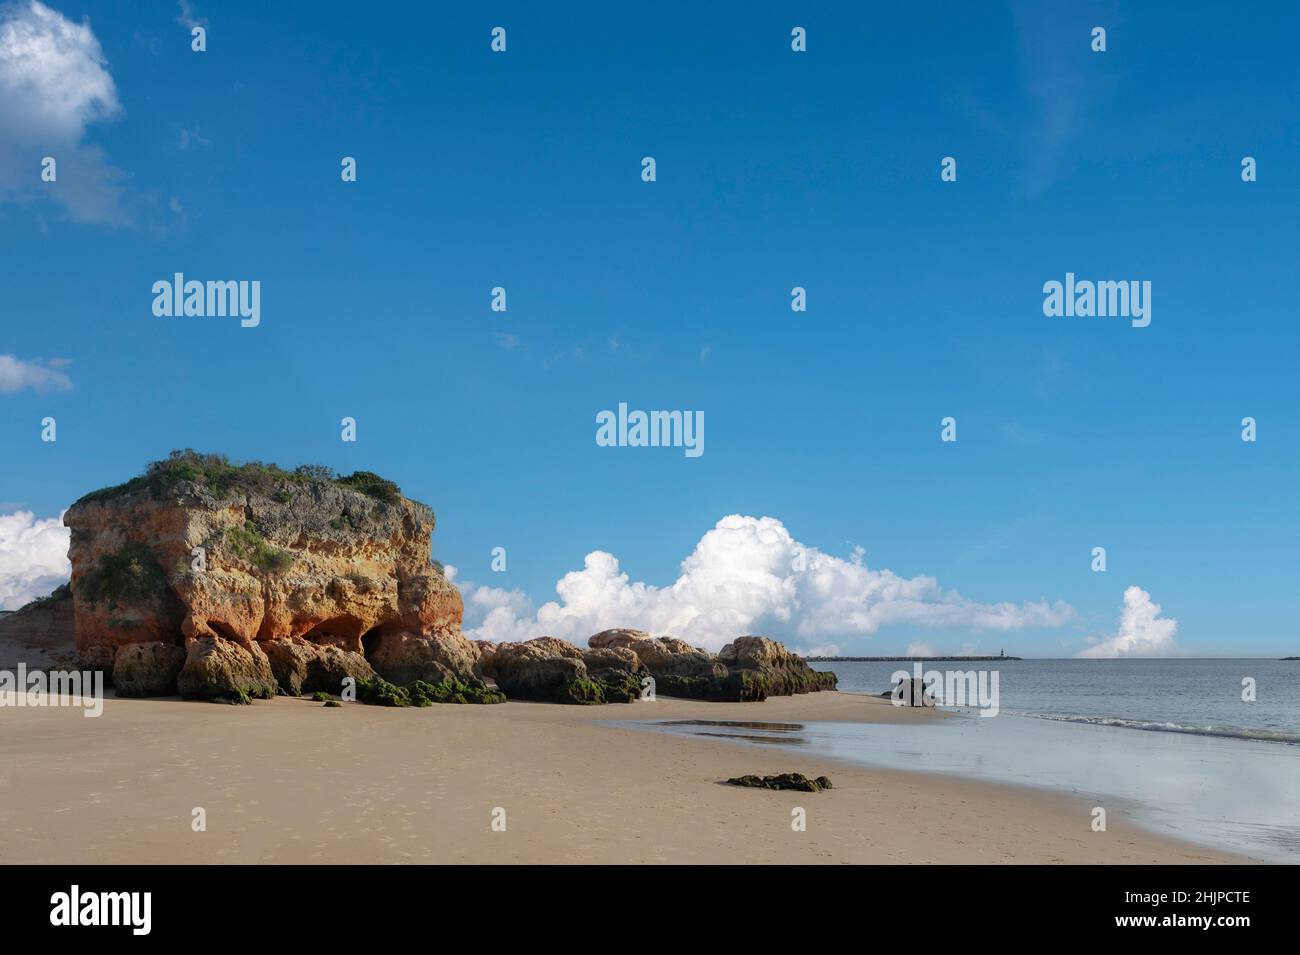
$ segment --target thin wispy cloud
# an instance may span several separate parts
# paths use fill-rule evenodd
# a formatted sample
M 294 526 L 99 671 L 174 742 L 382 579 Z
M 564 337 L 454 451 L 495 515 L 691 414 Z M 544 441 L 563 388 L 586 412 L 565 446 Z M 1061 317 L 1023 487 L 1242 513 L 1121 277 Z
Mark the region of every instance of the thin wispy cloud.
M 191 31 L 196 27 L 207 27 L 208 23 L 207 17 L 197 17 L 193 3 L 189 0 L 179 0 L 178 5 L 179 14 L 176 21 Z
M 197 128 L 193 130 L 182 128 L 179 133 L 178 147 L 184 151 L 194 145 L 201 146 L 207 146 L 211 145 L 211 140 L 201 135 Z
M 60 369 L 71 363 L 66 359 L 54 359 L 47 362 L 22 360 L 11 354 L 0 354 L 0 393 L 11 393 L 28 390 L 44 393 L 52 391 L 66 391 L 72 388 L 72 382 L 68 375 Z
M 1059 6 L 1025 1 L 1012 6 L 1018 45 L 1022 89 L 1031 113 L 1027 122 L 1012 133 L 1019 142 L 1023 160 L 1022 187 L 1029 196 L 1040 195 L 1069 174 L 1087 152 L 1088 141 L 1119 86 L 1107 53 L 1092 53 L 1087 25 Z M 1113 26 L 1117 19 L 1093 12 Z

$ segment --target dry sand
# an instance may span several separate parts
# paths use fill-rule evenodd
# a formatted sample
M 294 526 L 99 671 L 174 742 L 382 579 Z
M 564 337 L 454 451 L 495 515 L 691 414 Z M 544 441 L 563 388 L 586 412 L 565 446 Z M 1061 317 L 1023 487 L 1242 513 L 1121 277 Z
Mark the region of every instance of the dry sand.
M 1203 863 L 1244 860 L 1127 827 L 1112 817 L 1108 832 L 1091 832 L 1089 806 L 1066 795 L 930 775 L 864 769 L 790 752 L 600 725 L 612 720 L 689 719 L 864 722 L 944 718 L 931 711 L 898 709 L 882 700 L 842 693 L 823 693 L 752 704 L 713 704 L 671 700 L 600 707 L 572 707 L 525 703 L 397 709 L 348 704 L 338 708 L 286 697 L 242 707 L 199 702 L 107 699 L 102 717 L 90 719 L 74 708 L 0 709 L 0 863 L 813 863 Z M 817 794 L 750 790 L 719 784 L 729 776 L 789 771 L 831 775 L 835 790 Z M 790 828 L 794 806 L 808 813 L 805 833 Z M 206 832 L 191 831 L 194 808 L 206 810 Z M 492 813 L 505 809 L 506 832 L 492 831 Z

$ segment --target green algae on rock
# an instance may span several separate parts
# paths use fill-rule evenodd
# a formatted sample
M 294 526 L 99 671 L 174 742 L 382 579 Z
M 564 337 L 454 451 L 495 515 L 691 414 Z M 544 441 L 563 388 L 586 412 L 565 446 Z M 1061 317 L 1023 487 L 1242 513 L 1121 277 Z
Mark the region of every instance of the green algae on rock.
M 736 786 L 777 790 L 790 790 L 816 793 L 833 788 L 830 779 L 824 775 L 811 779 L 800 773 L 784 773 L 770 776 L 748 775 L 727 779 L 726 783 Z

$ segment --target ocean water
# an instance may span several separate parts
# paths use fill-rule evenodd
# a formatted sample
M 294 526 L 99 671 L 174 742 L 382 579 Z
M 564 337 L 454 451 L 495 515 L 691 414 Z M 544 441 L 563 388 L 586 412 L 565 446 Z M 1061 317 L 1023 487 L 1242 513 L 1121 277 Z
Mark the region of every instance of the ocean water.
M 1300 661 L 1249 659 L 1035 660 L 983 662 L 936 661 L 922 664 L 926 670 L 997 670 L 1001 712 L 1048 720 L 1091 723 L 1151 731 L 1229 736 L 1300 743 Z M 878 662 L 815 662 L 814 669 L 835 671 L 842 691 L 877 694 L 891 687 L 891 674 L 898 670 L 912 671 L 912 663 Z M 1255 701 L 1242 701 L 1243 679 L 1254 680 Z
M 987 718 L 971 708 L 953 709 L 954 718 L 905 724 L 831 723 L 763 723 L 760 703 L 751 722 L 697 720 L 639 723 L 641 729 L 730 740 L 739 745 L 789 748 L 794 771 L 801 753 L 866 765 L 1048 788 L 1088 800 L 1080 819 L 1081 831 L 1089 832 L 1091 806 L 1105 807 L 1109 819 L 1121 818 L 1160 833 L 1270 861 L 1300 862 L 1300 663 L 1262 660 L 1149 660 L 1081 661 L 1029 660 L 967 663 L 934 661 L 926 669 L 998 670 L 1000 714 Z M 887 689 L 894 670 L 912 670 L 907 663 L 818 663 L 816 668 L 836 671 L 841 690 L 875 695 Z M 1255 679 L 1256 703 L 1242 702 L 1242 679 Z

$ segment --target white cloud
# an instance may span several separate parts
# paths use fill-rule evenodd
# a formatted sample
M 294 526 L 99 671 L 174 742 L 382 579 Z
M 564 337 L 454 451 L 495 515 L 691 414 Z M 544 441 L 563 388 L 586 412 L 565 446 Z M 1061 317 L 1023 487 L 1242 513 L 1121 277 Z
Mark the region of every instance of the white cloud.
M 734 515 L 723 518 L 699 540 L 693 552 L 682 562 L 678 578 L 664 588 L 629 579 L 611 553 L 595 550 L 586 556 L 583 569 L 566 574 L 555 586 L 560 599 L 534 609 L 523 593 L 469 583 L 459 585 L 466 600 L 466 633 L 477 639 L 516 640 L 547 634 L 582 643 L 591 634 L 612 627 L 630 627 L 673 636 L 716 650 L 736 636 L 759 632 L 800 647 L 851 637 L 869 637 L 886 625 L 915 625 L 929 628 L 1002 631 L 1061 626 L 1074 612 L 1065 603 L 978 603 L 943 588 L 931 577 L 904 578 L 890 571 L 867 568 L 860 547 L 846 560 L 798 543 L 777 518 Z
M 67 556 L 71 531 L 62 525 L 62 516 L 37 521 L 31 511 L 18 511 L 10 514 L 0 514 L 0 610 L 16 610 L 34 598 L 45 595 L 70 578 L 70 563 Z
M 186 128 L 181 128 L 179 134 L 178 147 L 183 150 L 188 149 L 191 145 L 208 146 L 212 144 L 211 140 L 201 135 L 198 129 L 191 130 Z
M 1151 600 L 1149 593 L 1136 586 L 1129 586 L 1124 593 L 1124 602 L 1118 634 L 1105 638 L 1092 638 L 1093 645 L 1075 655 L 1084 658 L 1113 658 L 1129 656 L 1161 656 L 1170 654 L 1176 649 L 1174 638 L 1178 626 L 1176 618 L 1159 618 L 1163 608 Z
M 206 17 L 196 18 L 194 9 L 191 0 L 178 0 L 178 4 L 179 14 L 176 21 L 188 29 L 192 30 L 196 27 L 201 26 L 206 28 L 208 21 Z
M 931 657 L 936 656 L 936 652 L 932 644 L 928 642 L 911 642 L 908 646 L 904 654 L 905 656 L 926 657 Z
M 98 147 L 82 143 L 89 124 L 114 119 L 123 111 L 100 44 L 87 22 L 77 24 L 37 0 L 0 6 L 0 199 L 25 201 L 46 192 L 76 220 L 120 224 L 128 221 L 121 205 L 121 172 L 111 167 Z M 57 160 L 57 182 L 40 182 L 41 161 L 47 155 Z
M 24 361 L 11 354 L 0 354 L 0 393 L 12 393 L 28 388 L 41 392 L 53 390 L 68 390 L 73 386 L 70 378 L 63 372 L 56 369 L 67 364 L 65 359 L 57 359 L 43 363 L 38 361 L 32 362 Z

